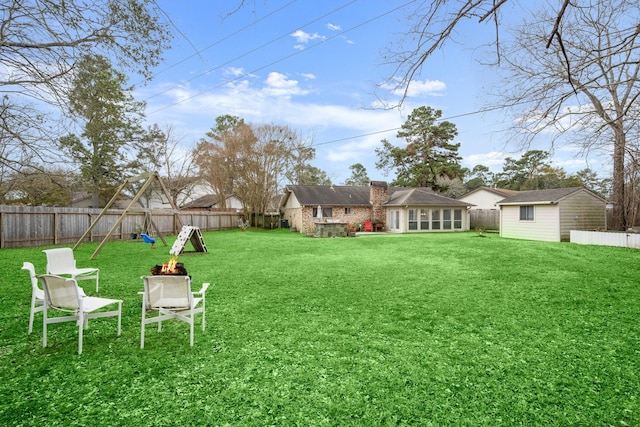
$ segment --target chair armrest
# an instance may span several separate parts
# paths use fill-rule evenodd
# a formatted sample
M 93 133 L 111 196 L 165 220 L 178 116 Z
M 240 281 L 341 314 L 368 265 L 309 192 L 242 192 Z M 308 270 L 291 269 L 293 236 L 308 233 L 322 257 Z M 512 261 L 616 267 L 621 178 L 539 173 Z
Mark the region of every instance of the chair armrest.
M 210 285 L 210 283 L 208 282 L 204 282 L 200 290 L 195 292 L 191 292 L 194 294 L 200 294 L 200 295 L 204 294 Z

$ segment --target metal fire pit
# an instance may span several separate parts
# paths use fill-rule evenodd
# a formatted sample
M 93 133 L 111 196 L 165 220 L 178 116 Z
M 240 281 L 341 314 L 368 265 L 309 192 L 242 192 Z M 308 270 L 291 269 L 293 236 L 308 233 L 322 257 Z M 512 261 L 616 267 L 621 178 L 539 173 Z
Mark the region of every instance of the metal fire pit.
M 176 263 L 175 267 L 173 271 L 167 272 L 163 272 L 164 265 L 160 265 L 156 264 L 155 266 L 151 268 L 150 273 L 155 276 L 158 275 L 165 275 L 184 276 L 188 275 L 187 271 L 183 263 Z

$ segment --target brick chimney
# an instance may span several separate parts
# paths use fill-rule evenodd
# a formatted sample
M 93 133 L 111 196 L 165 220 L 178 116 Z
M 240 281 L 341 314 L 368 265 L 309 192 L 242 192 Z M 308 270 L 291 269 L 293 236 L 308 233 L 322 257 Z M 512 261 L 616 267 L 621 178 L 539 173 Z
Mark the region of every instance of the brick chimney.
M 370 202 L 372 205 L 372 221 L 386 223 L 386 217 L 384 209 L 382 204 L 388 200 L 387 191 L 387 183 L 384 181 L 370 181 Z

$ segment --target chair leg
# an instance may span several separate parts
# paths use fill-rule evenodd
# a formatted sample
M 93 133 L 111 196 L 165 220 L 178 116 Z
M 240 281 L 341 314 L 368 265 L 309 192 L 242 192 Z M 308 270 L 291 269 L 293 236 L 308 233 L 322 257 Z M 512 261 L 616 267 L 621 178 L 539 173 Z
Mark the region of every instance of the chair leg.
M 83 315 L 83 314 L 82 310 L 77 314 L 79 315 L 78 322 L 78 336 L 79 334 L 78 341 L 78 355 L 82 354 L 83 336 L 84 325 L 86 320 Z
M 122 301 L 119 301 L 118 304 L 118 323 L 117 336 L 120 336 L 121 334 L 121 315 L 122 305 Z
M 31 308 L 30 313 L 28 331 L 28 333 L 31 334 L 33 329 L 34 316 L 35 306 L 35 298 L 32 298 Z
M 47 312 L 46 305 L 43 311 L 43 339 L 42 344 L 43 342 L 43 347 L 44 349 L 47 345 Z
M 204 332 L 205 328 L 205 312 L 203 309 L 202 316 L 202 329 Z
M 141 332 L 141 336 L 140 347 L 142 350 L 144 347 L 145 327 L 145 314 L 146 316 L 145 309 L 144 301 L 143 299 L 142 314 Z

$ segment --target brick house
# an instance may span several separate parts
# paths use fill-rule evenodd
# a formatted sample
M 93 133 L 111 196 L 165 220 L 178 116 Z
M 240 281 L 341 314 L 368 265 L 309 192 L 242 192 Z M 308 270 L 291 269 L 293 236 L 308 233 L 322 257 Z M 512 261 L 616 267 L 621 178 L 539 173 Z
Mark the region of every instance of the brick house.
M 370 186 L 315 186 L 293 185 L 287 186 L 281 204 L 283 219 L 287 220 L 293 231 L 309 234 L 315 234 L 318 224 L 339 224 L 372 222 L 376 225 L 376 229 L 400 233 L 434 231 L 460 231 L 469 230 L 468 214 L 467 210 L 471 204 L 442 196 L 427 188 L 388 187 L 385 181 L 371 181 Z

